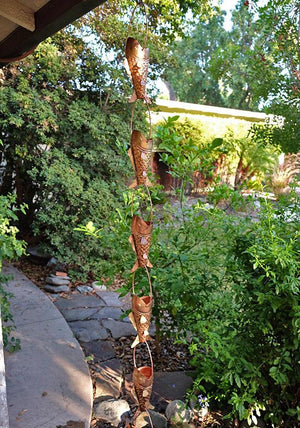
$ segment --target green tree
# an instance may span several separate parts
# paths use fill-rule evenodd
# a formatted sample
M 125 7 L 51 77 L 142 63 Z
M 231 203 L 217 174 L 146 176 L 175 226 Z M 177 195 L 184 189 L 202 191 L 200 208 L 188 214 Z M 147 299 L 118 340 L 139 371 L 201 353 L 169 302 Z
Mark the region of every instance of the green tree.
M 0 184 L 0 194 L 16 193 L 18 203 L 26 203 L 28 207 L 27 213 L 18 213 L 21 236 L 32 242 L 43 239 L 59 257 L 75 266 L 82 266 L 87 272 L 100 256 L 107 257 L 98 247 L 98 243 L 91 241 L 82 248 L 81 235 L 73 229 L 84 220 L 95 219 L 99 227 L 109 220 L 111 214 L 118 205 L 126 180 L 127 171 L 131 171 L 126 152 L 129 145 L 131 108 L 126 99 L 132 88 L 123 66 L 124 48 L 130 13 L 136 3 L 132 1 L 106 3 L 40 45 L 34 54 L 20 62 L 4 68 L 2 76 L 3 85 L 0 89 L 0 121 L 3 149 L 0 154 L 0 164 L 5 165 Z M 192 1 L 187 3 L 162 0 L 158 2 L 147 1 L 149 13 L 149 38 L 153 53 L 150 74 L 154 76 L 162 63 L 162 53 L 165 43 L 160 39 L 159 34 L 166 40 L 172 32 L 171 27 L 182 22 L 184 14 L 192 7 L 194 12 L 208 10 L 209 1 L 200 4 Z M 138 106 L 134 125 L 146 133 L 145 108 Z M 140 36 L 144 23 L 139 12 L 132 26 L 135 35 Z M 170 27 L 161 25 L 160 12 L 166 21 L 170 17 Z
M 191 31 L 191 33 L 182 38 L 175 41 L 172 47 L 172 57 L 174 64 L 166 69 L 163 76 L 172 86 L 179 101 L 225 106 L 225 102 L 218 80 L 213 77 L 210 72 L 211 61 L 214 54 L 215 50 L 226 43 L 227 34 L 223 27 L 224 17 L 218 14 L 207 20 L 200 20 Z

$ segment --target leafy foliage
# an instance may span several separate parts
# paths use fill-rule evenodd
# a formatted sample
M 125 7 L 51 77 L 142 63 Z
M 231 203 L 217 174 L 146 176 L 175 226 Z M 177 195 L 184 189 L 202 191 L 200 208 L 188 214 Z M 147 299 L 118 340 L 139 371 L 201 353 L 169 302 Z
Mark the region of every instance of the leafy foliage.
M 167 215 L 168 226 L 162 226 L 152 256 L 154 285 L 159 313 L 162 318 L 160 329 L 167 334 L 177 331 L 177 339 L 189 344 L 193 363 L 197 371 L 197 378 L 194 385 L 195 395 L 204 392 L 213 408 L 230 408 L 230 415 L 243 419 L 255 419 L 262 412 L 266 420 L 280 426 L 294 426 L 297 410 L 297 386 L 299 382 L 299 295 L 299 201 L 291 199 L 293 216 L 280 204 L 276 207 L 262 201 L 263 207 L 256 222 L 251 222 L 249 218 L 226 215 L 217 209 L 207 210 L 202 204 L 196 204 L 191 211 L 185 210 L 185 223 L 172 222 Z M 162 314 L 170 314 L 166 320 Z
M 11 65 L 5 72 L 6 79 L 0 91 L 1 135 L 4 149 L 1 154 L 1 162 L 6 165 L 0 188 L 2 195 L 15 190 L 18 202 L 28 204 L 27 214 L 18 212 L 21 234 L 28 240 L 42 239 L 61 260 L 78 267 L 86 274 L 92 268 L 97 271 L 98 258 L 105 256 L 96 243 L 91 241 L 83 247 L 80 234 L 73 229 L 84 219 L 96 219 L 100 227 L 107 220 L 118 205 L 129 168 L 126 152 L 129 143 L 130 129 L 123 125 L 130 122 L 130 112 L 124 100 L 120 101 L 116 91 L 111 90 L 99 100 L 98 93 L 93 90 L 78 89 L 77 85 L 87 70 L 77 66 L 80 56 L 92 62 L 96 58 L 81 39 L 67 31 L 55 36 L 55 41 L 48 41 L 40 45 L 34 55 L 18 66 Z M 137 123 L 142 131 L 147 129 L 141 107 L 137 112 Z M 87 79 L 96 85 L 98 76 L 89 72 Z M 63 49 L 68 50 L 68 56 L 62 55 Z M 32 227 L 36 236 L 32 237 Z
M 18 230 L 14 225 L 14 223 L 17 219 L 16 213 L 18 209 L 15 206 L 15 196 L 9 195 L 8 197 L 0 196 L 0 302 L 2 323 L 10 323 L 6 325 L 2 325 L 4 346 L 11 351 L 19 347 L 19 342 L 15 338 L 10 336 L 15 327 L 13 323 L 13 319 L 10 310 L 10 306 L 9 299 L 13 296 L 3 286 L 9 279 L 8 277 L 2 274 L 2 262 L 5 260 L 10 260 L 21 256 L 25 250 L 24 242 L 17 239 Z M 26 206 L 21 206 L 19 209 L 24 212 Z

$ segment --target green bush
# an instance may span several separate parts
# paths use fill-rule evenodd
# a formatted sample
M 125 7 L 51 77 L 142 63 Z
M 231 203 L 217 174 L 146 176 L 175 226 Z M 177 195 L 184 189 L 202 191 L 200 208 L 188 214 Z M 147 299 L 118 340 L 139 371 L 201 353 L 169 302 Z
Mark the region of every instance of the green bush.
M 132 172 L 127 152 L 130 141 L 130 124 L 131 110 L 124 95 L 128 90 L 131 82 L 123 76 L 123 68 L 101 60 L 80 37 L 76 30 L 63 31 L 39 45 L 34 54 L 19 63 L 14 63 L 5 68 L 0 94 L 0 123 L 4 148 L 0 152 L 0 163 L 6 166 L 1 172 L 0 194 L 16 193 L 18 203 L 27 203 L 26 214 L 18 213 L 20 236 L 29 241 L 45 244 L 49 253 L 55 255 L 60 261 L 68 263 L 73 271 L 85 276 L 92 270 L 99 274 L 101 261 L 109 257 L 109 250 L 100 245 L 98 240 L 91 239 L 82 243 L 82 235 L 74 230 L 79 224 L 93 220 L 99 228 L 110 221 L 120 202 L 128 177 Z M 144 133 L 147 129 L 145 114 L 146 107 L 139 104 L 135 111 L 135 126 Z
M 261 413 L 270 426 L 295 427 L 299 416 L 297 396 L 300 377 L 299 360 L 299 332 L 300 322 L 299 299 L 300 236 L 299 232 L 300 206 L 294 194 L 294 199 L 281 201 L 275 206 L 266 201 L 261 201 L 262 207 L 257 221 L 253 222 L 250 218 L 228 215 L 217 209 L 208 210 L 199 203 L 185 215 L 185 224 L 169 221 L 156 232 L 156 241 L 151 255 L 154 266 L 152 270 L 156 300 L 154 310 L 158 312 L 161 333 L 176 332 L 177 339 L 189 345 L 193 364 L 197 373 L 194 388 L 195 394 L 204 393 L 208 398 L 211 408 L 227 410 L 229 416 L 255 421 Z
M 18 229 L 13 224 L 17 219 L 16 212 L 18 211 L 15 206 L 16 196 L 8 195 L 7 197 L 0 195 L 0 300 L 2 323 L 10 323 L 2 326 L 3 332 L 3 337 L 4 345 L 11 351 L 20 345 L 14 338 L 9 336 L 14 328 L 13 319 L 10 310 L 10 306 L 9 299 L 13 295 L 5 290 L 3 286 L 10 278 L 2 274 L 2 264 L 3 260 L 10 260 L 21 256 L 25 252 L 24 243 L 18 240 L 17 237 Z M 24 212 L 25 207 L 23 205 L 20 209 Z

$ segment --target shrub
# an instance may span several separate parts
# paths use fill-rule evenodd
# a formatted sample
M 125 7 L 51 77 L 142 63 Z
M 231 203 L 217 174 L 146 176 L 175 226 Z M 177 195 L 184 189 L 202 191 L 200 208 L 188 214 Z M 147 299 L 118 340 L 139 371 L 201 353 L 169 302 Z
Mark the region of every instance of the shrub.
M 198 203 L 186 216 L 185 224 L 170 221 L 159 231 L 152 255 L 154 286 L 156 297 L 155 311 L 159 310 L 158 317 L 161 321 L 160 330 L 164 333 L 175 332 L 179 341 L 189 344 L 193 364 L 197 373 L 194 388 L 195 394 L 204 393 L 209 398 L 210 407 L 227 409 L 228 415 L 255 421 L 262 412 L 266 421 L 275 426 L 293 427 L 297 425 L 297 398 L 300 375 L 299 364 L 299 329 L 300 323 L 299 300 L 299 268 L 300 264 L 299 249 L 299 200 L 287 199 L 274 206 L 265 201 L 257 222 L 252 222 L 250 218 L 228 215 L 217 209 L 207 210 Z M 162 316 L 168 312 L 168 319 Z
M 14 328 L 13 319 L 9 309 L 10 307 L 9 299 L 13 295 L 6 291 L 3 286 L 9 279 L 9 277 L 2 274 L 2 264 L 3 260 L 10 260 L 21 256 L 24 252 L 24 243 L 18 240 L 17 237 L 18 229 L 12 223 L 17 220 L 16 213 L 17 209 L 14 205 L 16 200 L 15 196 L 9 195 L 7 197 L 0 195 L 0 300 L 2 320 L 5 323 L 9 322 L 9 325 L 2 325 L 4 346 L 8 347 L 9 351 L 20 345 L 14 338 L 9 336 Z M 20 209 L 24 211 L 25 207 L 23 205 Z

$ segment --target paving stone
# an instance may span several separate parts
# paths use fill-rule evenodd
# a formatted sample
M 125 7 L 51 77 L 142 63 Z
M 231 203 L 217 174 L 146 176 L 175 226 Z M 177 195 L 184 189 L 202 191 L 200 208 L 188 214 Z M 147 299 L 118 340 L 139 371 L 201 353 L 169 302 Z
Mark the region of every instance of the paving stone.
M 120 308 L 112 307 L 102 307 L 98 313 L 99 320 L 100 319 L 106 319 L 111 318 L 116 320 L 120 320 L 120 316 L 124 313 L 123 312 Z
M 98 307 L 105 306 L 104 302 L 98 297 L 97 296 L 77 294 L 72 294 L 67 298 L 61 298 L 55 302 L 56 307 L 57 307 L 63 314 L 65 310 L 67 310 L 75 308 L 94 308 Z
M 97 315 L 98 311 L 98 308 L 75 308 L 73 309 L 65 310 L 62 312 L 64 316 L 64 317 L 68 322 L 92 319 L 100 319 Z
M 153 427 L 158 428 L 167 428 L 167 419 L 162 415 L 152 410 L 149 410 L 150 416 L 152 421 Z M 151 426 L 147 412 L 142 412 L 138 417 L 135 422 L 135 427 L 138 428 L 150 427 Z
M 52 285 L 46 284 L 44 288 L 44 290 L 49 292 L 52 293 L 68 293 L 69 291 L 69 287 L 66 285 L 62 285 L 58 286 L 56 285 Z
M 104 301 L 107 306 L 117 307 L 121 307 L 123 306 L 122 302 L 119 297 L 118 293 L 114 292 L 106 291 L 96 291 L 96 294 Z
M 95 399 L 106 396 L 110 396 L 116 398 L 118 398 L 120 395 L 123 379 L 122 370 L 122 366 L 120 360 L 116 358 L 114 358 L 98 365 L 97 367 L 97 371 L 95 374 L 96 382 L 96 386 Z
M 163 399 L 168 402 L 175 400 L 184 400 L 187 391 L 192 385 L 193 381 L 192 377 L 187 375 L 184 371 L 179 371 L 175 372 L 154 372 L 154 380 L 151 401 L 154 405 L 159 402 Z
M 95 363 L 99 363 L 112 359 L 116 357 L 114 349 L 111 342 L 108 340 L 102 340 L 96 341 L 97 340 L 85 343 L 81 343 L 84 349 L 86 355 L 93 355 L 94 357 L 94 361 Z
M 111 333 L 114 339 L 117 339 L 121 337 L 135 335 L 137 334 L 131 323 L 121 321 L 117 321 L 112 319 L 106 319 L 108 320 L 103 319 L 102 322 L 103 326 L 108 329 Z
M 69 322 L 69 325 L 77 339 L 82 342 L 88 342 L 96 340 L 102 340 L 107 338 L 108 334 L 107 330 L 100 325 L 98 321 L 94 320 L 89 320 L 87 321 L 81 321 Z
M 116 400 L 112 399 L 110 400 L 106 400 L 101 402 L 95 406 L 94 411 L 96 417 L 100 418 L 116 427 L 122 422 L 122 416 L 126 413 L 130 411 L 129 404 L 124 400 Z
M 71 282 L 69 280 L 64 278 L 65 277 L 58 277 L 54 276 L 52 277 L 50 276 L 46 278 L 46 282 L 47 284 L 59 286 L 67 285 Z

